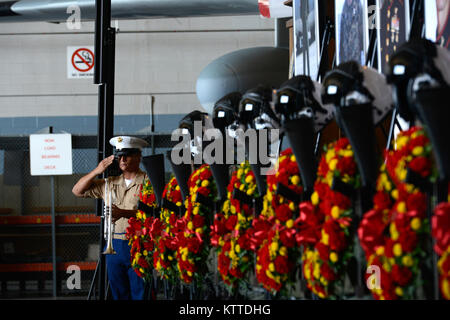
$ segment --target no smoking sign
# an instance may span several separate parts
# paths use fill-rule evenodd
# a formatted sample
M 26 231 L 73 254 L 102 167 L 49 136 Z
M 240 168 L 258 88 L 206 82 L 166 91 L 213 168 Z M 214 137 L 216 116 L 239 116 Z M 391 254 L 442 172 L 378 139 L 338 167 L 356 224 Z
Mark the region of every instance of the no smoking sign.
M 89 46 L 83 47 L 67 47 L 67 74 L 69 79 L 89 79 L 93 78 L 94 72 L 94 65 L 95 61 L 94 54 L 94 48 Z

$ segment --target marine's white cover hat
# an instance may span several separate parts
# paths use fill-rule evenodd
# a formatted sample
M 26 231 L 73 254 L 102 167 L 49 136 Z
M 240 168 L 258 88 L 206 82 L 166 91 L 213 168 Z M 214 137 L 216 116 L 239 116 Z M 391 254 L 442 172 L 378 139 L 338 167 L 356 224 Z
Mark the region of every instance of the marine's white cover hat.
M 144 140 L 140 138 L 129 136 L 118 136 L 110 139 L 110 144 L 115 147 L 117 151 L 124 149 L 138 149 L 140 150 L 145 147 L 149 146 L 149 144 Z

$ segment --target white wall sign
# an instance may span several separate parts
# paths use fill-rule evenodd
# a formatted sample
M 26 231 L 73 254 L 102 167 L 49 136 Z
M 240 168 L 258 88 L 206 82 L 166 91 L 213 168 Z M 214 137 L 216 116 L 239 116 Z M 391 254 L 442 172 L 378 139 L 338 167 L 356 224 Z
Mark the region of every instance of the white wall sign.
M 53 175 L 72 175 L 72 141 L 71 134 L 32 134 L 30 137 L 30 171 L 32 176 Z
M 95 61 L 94 56 L 94 47 L 90 46 L 81 46 L 75 47 L 70 45 L 67 49 L 67 75 L 68 79 L 92 79 L 94 75 L 94 65 Z

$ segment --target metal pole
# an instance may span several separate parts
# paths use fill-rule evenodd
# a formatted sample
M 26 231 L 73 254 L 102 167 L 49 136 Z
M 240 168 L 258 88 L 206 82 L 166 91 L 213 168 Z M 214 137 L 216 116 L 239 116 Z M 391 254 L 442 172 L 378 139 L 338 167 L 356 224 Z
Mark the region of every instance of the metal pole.
M 55 208 L 55 198 L 54 191 L 55 193 L 54 180 L 54 176 L 50 176 L 51 192 L 51 205 L 52 227 L 52 232 L 51 230 L 52 238 L 52 270 L 53 268 L 52 277 L 53 297 L 56 298 L 57 294 L 57 274 L 56 253 L 56 229 Z
M 152 155 L 156 154 L 155 153 L 155 139 L 154 135 L 155 133 L 154 116 L 154 109 L 155 97 L 153 96 L 151 96 L 151 141 Z
M 113 136 L 114 104 L 114 79 L 115 71 L 114 67 L 115 61 L 115 29 L 111 27 L 111 0 L 96 0 L 95 47 L 96 60 L 94 72 L 94 84 L 99 84 L 98 99 L 98 162 L 112 154 L 112 146 L 109 145 L 109 139 Z M 103 218 L 100 225 L 99 280 L 98 278 L 99 299 L 103 301 L 106 297 L 106 260 L 102 253 L 103 247 L 105 243 L 103 237 Z M 102 213 L 102 205 L 101 200 L 97 200 L 96 207 L 96 212 L 99 217 Z M 102 178 L 106 178 L 106 173 L 103 173 Z

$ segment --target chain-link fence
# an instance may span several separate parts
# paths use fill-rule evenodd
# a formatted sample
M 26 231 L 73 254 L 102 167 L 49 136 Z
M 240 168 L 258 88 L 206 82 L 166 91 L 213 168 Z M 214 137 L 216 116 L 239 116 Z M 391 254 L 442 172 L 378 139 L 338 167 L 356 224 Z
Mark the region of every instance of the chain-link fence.
M 42 296 L 52 294 L 52 235 L 51 202 L 52 197 L 51 176 L 34 176 L 30 175 L 29 136 L 23 137 L 0 137 L 0 269 L 1 297 L 32 294 Z M 96 266 L 99 253 L 99 224 L 100 220 L 95 211 L 95 200 L 75 197 L 72 193 L 72 188 L 79 178 L 94 169 L 97 164 L 97 136 L 72 136 L 72 147 L 73 175 L 54 176 L 54 206 L 56 217 L 56 258 L 58 274 L 58 295 L 74 294 L 83 295 L 87 293 Z M 143 156 L 160 153 L 166 153 L 177 142 L 172 142 L 168 134 L 156 134 L 152 136 L 138 136 L 149 142 L 150 146 L 143 150 Z M 81 287 L 69 289 L 66 283 L 68 277 L 67 268 L 73 265 L 79 267 L 81 274 Z M 170 169 L 169 163 L 166 159 L 165 170 L 168 177 Z

